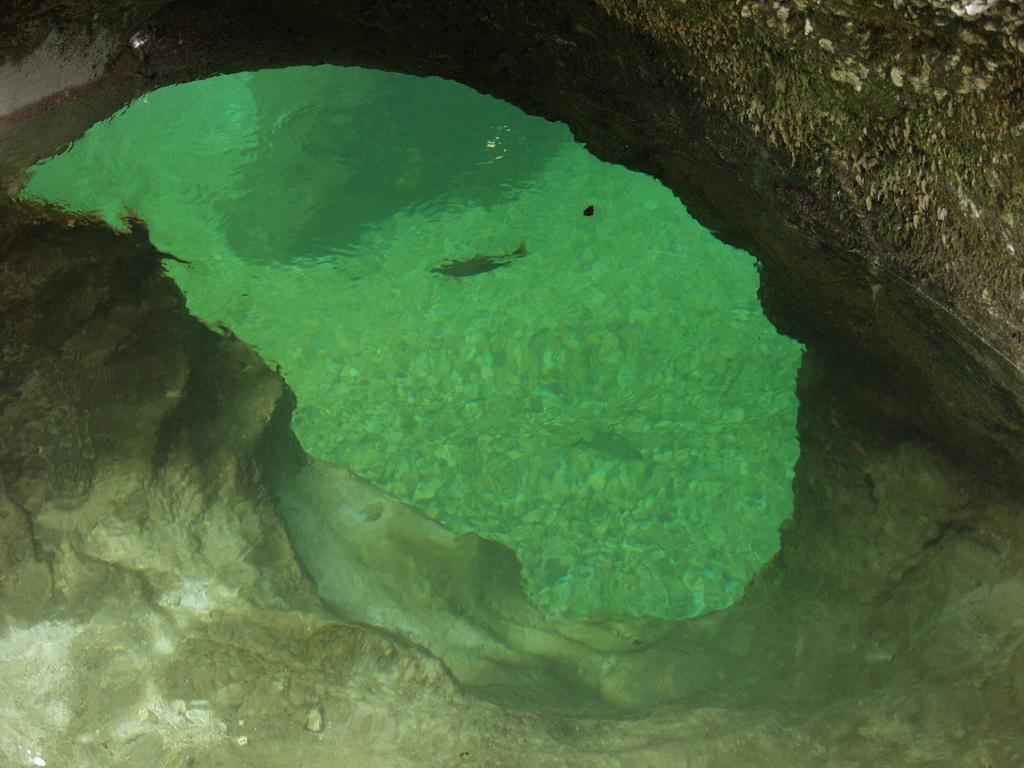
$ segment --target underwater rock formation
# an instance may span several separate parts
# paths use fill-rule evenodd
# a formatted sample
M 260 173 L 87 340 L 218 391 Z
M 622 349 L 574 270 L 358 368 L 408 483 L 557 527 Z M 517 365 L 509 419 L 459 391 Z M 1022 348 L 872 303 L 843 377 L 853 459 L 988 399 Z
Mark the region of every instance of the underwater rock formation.
M 782 552 L 736 607 L 686 623 L 542 624 L 531 618 L 515 580 L 516 563 L 506 549 L 472 537 L 456 537 L 345 473 L 304 458 L 288 427 L 292 398 L 281 379 L 234 336 L 217 334 L 190 318 L 139 224 L 122 236 L 91 220 L 9 205 L 0 210 L 3 338 L 0 465 L 5 543 L 0 564 L 0 604 L 6 625 L 0 637 L 0 753 L 13 764 L 150 765 L 162 759 L 208 759 L 224 765 L 334 764 L 340 757 L 366 765 L 426 764 L 465 759 L 516 766 L 620 764 L 634 758 L 668 766 L 700 758 L 716 765 L 910 762 L 1010 765 L 1021 755 L 1018 729 L 1024 673 L 1016 650 L 1022 581 L 1020 496 L 955 464 L 901 426 L 872 420 L 863 403 L 880 400 L 873 380 L 812 353 L 801 371 L 801 454 L 794 519 L 784 532 Z M 283 514 L 303 555 L 326 533 L 324 507 L 344 537 L 350 566 L 315 585 L 301 574 L 281 524 Z M 430 651 L 362 624 L 366 622 L 430 645 Z

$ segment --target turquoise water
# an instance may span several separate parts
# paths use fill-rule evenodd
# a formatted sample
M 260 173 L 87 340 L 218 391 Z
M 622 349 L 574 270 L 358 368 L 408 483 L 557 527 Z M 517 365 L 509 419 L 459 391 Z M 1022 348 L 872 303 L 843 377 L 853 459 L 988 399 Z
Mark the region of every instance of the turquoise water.
M 298 398 L 294 430 L 309 453 L 345 466 L 457 532 L 472 531 L 508 544 L 521 559 L 526 592 L 539 607 L 580 618 L 623 616 L 687 617 L 726 607 L 779 548 L 779 526 L 792 514 L 792 468 L 797 457 L 795 375 L 802 349 L 768 324 L 757 301 L 758 275 L 753 257 L 719 242 L 657 181 L 594 159 L 565 129 L 452 83 L 357 69 L 322 67 L 248 73 L 160 89 L 93 129 L 70 150 L 37 166 L 24 193 L 80 211 L 97 211 L 114 225 L 128 209 L 145 220 L 156 246 L 191 263 L 167 263 L 195 315 L 212 324 L 223 323 L 278 365 Z

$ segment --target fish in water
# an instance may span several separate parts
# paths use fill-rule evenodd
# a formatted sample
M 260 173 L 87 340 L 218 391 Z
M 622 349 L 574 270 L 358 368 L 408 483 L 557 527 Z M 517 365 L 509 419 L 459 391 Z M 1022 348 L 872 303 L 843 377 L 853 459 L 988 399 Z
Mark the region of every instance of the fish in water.
M 573 446 L 596 451 L 604 454 L 609 457 L 622 461 L 643 460 L 645 456 L 626 438 L 612 430 L 595 429 L 590 432 L 588 437 L 577 441 Z
M 513 250 L 498 256 L 492 256 L 477 254 L 472 258 L 461 260 L 449 260 L 431 269 L 430 272 L 455 277 L 464 277 L 476 275 L 491 271 L 509 265 L 512 260 L 523 258 L 527 255 L 526 245 L 523 241 Z

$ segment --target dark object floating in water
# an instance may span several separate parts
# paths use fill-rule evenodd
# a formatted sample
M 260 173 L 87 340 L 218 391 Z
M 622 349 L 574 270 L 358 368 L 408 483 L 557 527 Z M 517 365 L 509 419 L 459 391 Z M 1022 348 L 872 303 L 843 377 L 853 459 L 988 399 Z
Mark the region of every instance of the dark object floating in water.
M 594 205 L 589 205 L 584 209 L 583 214 L 585 216 L 594 216 Z
M 521 242 L 514 250 L 498 256 L 490 256 L 478 254 L 469 259 L 461 260 L 449 260 L 431 269 L 430 272 L 455 277 L 463 277 L 476 275 L 491 271 L 508 265 L 512 260 L 525 257 L 527 253 L 525 242 Z

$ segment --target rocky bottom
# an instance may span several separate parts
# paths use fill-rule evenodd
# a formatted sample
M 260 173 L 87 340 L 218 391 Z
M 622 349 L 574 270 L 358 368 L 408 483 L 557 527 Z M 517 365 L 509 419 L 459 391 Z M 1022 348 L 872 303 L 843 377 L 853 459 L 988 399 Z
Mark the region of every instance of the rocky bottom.
M 17 321 L 5 327 L 0 385 L 0 606 L 6 626 L 0 634 L 0 754 L 12 765 L 135 766 L 567 766 L 1015 766 L 1024 761 L 1019 725 L 1024 705 L 1024 578 L 1020 497 L 952 463 L 925 441 L 891 433 L 851 412 L 859 384 L 831 376 L 827 361 L 808 353 L 801 370 L 801 454 L 794 483 L 796 507 L 779 555 L 731 609 L 690 621 L 576 624 L 535 613 L 515 581 L 516 560 L 490 541 L 455 536 L 340 469 L 305 458 L 290 431 L 291 393 L 239 339 L 211 332 L 189 316 L 141 228 L 120 236 L 93 222 L 26 208 L 0 210 L 0 310 Z M 318 583 L 316 562 L 300 532 L 347 525 L 349 578 Z

